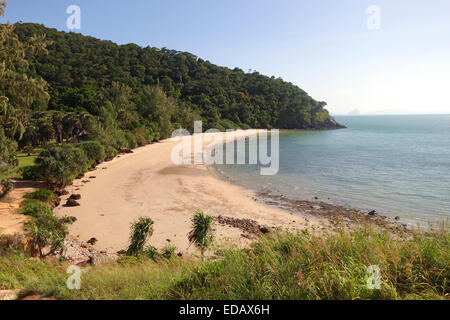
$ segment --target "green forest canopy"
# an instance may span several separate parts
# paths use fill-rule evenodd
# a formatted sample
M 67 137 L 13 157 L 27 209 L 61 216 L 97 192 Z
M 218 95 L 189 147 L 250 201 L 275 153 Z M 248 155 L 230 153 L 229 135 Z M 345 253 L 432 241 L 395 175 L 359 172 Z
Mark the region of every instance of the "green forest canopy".
M 0 181 L 5 182 L 18 163 L 15 155 L 17 148 L 29 151 L 36 147 L 52 148 L 40 158 L 41 168 L 46 162 L 48 170 L 56 159 L 75 157 L 80 150 L 62 146 L 63 143 L 76 143 L 89 140 L 91 144 L 78 146 L 93 148 L 102 157 L 90 157 L 84 167 L 112 158 L 122 149 L 131 148 L 169 137 L 174 129 L 185 128 L 193 132 L 194 120 L 203 120 L 203 129 L 216 128 L 221 130 L 242 128 L 335 129 L 341 127 L 324 108 L 326 103 L 316 101 L 298 87 L 279 78 L 267 77 L 256 72 L 246 73 L 240 69 L 220 67 L 186 52 L 148 47 L 142 48 L 134 44 L 120 45 L 80 34 L 62 32 L 32 23 L 0 24 L 0 164 Z M 66 183 L 79 173 L 79 168 L 62 168 L 65 162 L 57 160 L 63 176 L 48 177 L 49 181 Z M 22 174 L 23 177 L 36 177 L 31 169 Z M 4 3 L 0 1 L 0 10 L 4 7 Z
M 58 111 L 85 112 L 95 116 L 101 116 L 101 109 L 110 103 L 115 104 L 116 118 L 124 128 L 154 122 L 166 110 L 155 110 L 154 106 L 147 105 L 149 86 L 158 86 L 162 88 L 169 103 L 170 115 L 169 121 L 178 126 L 191 128 L 193 120 L 201 118 L 207 128 L 213 127 L 221 129 L 229 127 L 230 121 L 239 127 L 303 129 L 335 128 L 339 127 L 324 108 L 326 103 L 316 101 L 298 87 L 281 79 L 270 78 L 256 72 L 246 73 L 237 68 L 232 70 L 225 67 L 220 67 L 186 52 L 148 47 L 142 48 L 134 44 L 121 45 L 74 33 L 66 33 L 35 24 L 15 24 L 15 31 L 23 41 L 34 35 L 44 35 L 53 43 L 47 47 L 48 54 L 27 57 L 30 62 L 29 75 L 33 77 L 42 77 L 49 85 L 50 100 L 48 106 L 42 105 L 27 106 L 34 111 L 49 109 Z

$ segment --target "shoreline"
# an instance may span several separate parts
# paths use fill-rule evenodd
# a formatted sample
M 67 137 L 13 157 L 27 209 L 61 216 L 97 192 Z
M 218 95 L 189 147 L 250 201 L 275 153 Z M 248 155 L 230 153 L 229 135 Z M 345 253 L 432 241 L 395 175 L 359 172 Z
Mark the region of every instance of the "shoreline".
M 119 156 L 109 162 L 102 163 L 94 170 L 87 173 L 84 178 L 75 180 L 73 184 L 66 189 L 70 194 L 61 197 L 61 205 L 54 209 L 56 215 L 76 217 L 77 221 L 69 227 L 69 234 L 79 241 L 85 242 L 92 238 L 97 238 L 96 248 L 112 254 L 127 248 L 131 222 L 141 216 L 149 216 L 154 222 L 154 233 L 147 243 L 160 249 L 167 245 L 175 245 L 182 255 L 198 254 L 197 249 L 189 245 L 187 235 L 191 227 L 191 218 L 196 210 L 201 210 L 215 218 L 222 217 L 221 223 L 215 223 L 216 242 L 220 245 L 230 244 L 236 247 L 246 247 L 258 237 L 251 232 L 250 223 L 269 229 L 278 228 L 296 231 L 307 228 L 320 229 L 326 225 L 318 218 L 308 215 L 294 215 L 282 209 L 271 207 L 256 201 L 252 191 L 220 179 L 213 169 L 204 164 L 194 165 L 174 165 L 170 157 L 172 149 L 179 143 L 171 139 L 166 140 L 135 149 L 133 153 Z M 73 193 L 81 195 L 80 207 L 63 207 L 64 202 Z M 192 142 L 199 138 L 203 138 L 202 150 L 210 143 L 213 135 L 222 133 L 191 135 Z M 235 137 L 257 134 L 257 130 L 241 130 L 234 133 Z
M 293 231 L 308 229 L 315 231 L 328 230 L 337 226 L 337 219 L 343 219 L 349 227 L 353 222 L 376 221 L 379 226 L 388 225 L 383 217 L 365 217 L 359 212 L 341 207 L 320 202 L 304 201 L 289 201 L 282 195 L 277 198 L 272 195 L 258 193 L 223 179 L 215 169 L 205 164 L 176 165 L 171 162 L 171 151 L 179 142 L 172 138 L 135 149 L 133 153 L 120 155 L 111 161 L 105 162 L 86 174 L 84 178 L 74 180 L 73 185 L 67 187 L 68 195 L 61 197 L 61 205 L 54 209 L 55 215 L 75 217 L 77 221 L 69 227 L 70 238 L 83 243 L 94 237 L 97 241 L 95 248 L 103 253 L 114 254 L 127 248 L 131 222 L 142 216 L 149 216 L 154 222 L 154 232 L 147 243 L 160 249 L 168 245 L 174 245 L 182 255 L 198 255 L 197 249 L 189 245 L 187 235 L 191 227 L 191 218 L 196 210 L 201 210 L 215 218 L 215 236 L 218 246 L 248 247 L 264 230 L 283 229 Z M 195 143 L 198 138 L 202 139 L 202 151 L 211 142 L 215 135 L 224 133 L 190 135 L 191 142 Z M 65 200 L 72 194 L 81 194 L 80 207 L 64 207 Z M 258 134 L 258 129 L 235 131 L 235 137 Z M 398 226 L 390 229 L 395 232 L 401 231 Z

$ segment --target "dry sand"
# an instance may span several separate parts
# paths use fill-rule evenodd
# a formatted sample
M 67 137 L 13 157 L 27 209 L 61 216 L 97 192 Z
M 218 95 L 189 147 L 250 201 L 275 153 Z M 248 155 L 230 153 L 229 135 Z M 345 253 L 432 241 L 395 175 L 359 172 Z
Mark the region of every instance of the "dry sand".
M 9 235 L 19 234 L 22 235 L 24 234 L 24 223 L 28 221 L 28 217 L 24 215 L 19 213 L 19 209 L 22 202 L 26 193 L 32 192 L 41 185 L 37 182 L 31 181 L 15 181 L 15 189 L 8 193 L 6 197 L 0 201 L 0 235 L 4 234 Z
M 244 219 L 252 219 L 265 226 L 293 229 L 303 229 L 320 223 L 308 216 L 295 215 L 277 208 L 267 206 L 253 200 L 253 192 L 221 180 L 214 170 L 204 165 L 174 165 L 171 160 L 171 151 L 179 143 L 171 138 L 157 143 L 136 149 L 133 153 L 120 156 L 112 161 L 100 164 L 96 170 L 88 173 L 83 179 L 75 180 L 74 185 L 67 188 L 70 193 L 81 194 L 80 207 L 57 207 L 54 212 L 60 216 L 74 216 L 78 220 L 68 228 L 72 236 L 79 236 L 80 241 L 86 241 L 93 237 L 98 239 L 97 248 L 113 252 L 127 248 L 129 240 L 131 223 L 140 216 L 148 216 L 154 220 L 154 233 L 147 243 L 161 249 L 169 243 L 176 246 L 178 250 L 184 254 L 196 254 L 195 248 L 189 246 L 187 235 L 191 226 L 190 220 L 196 210 L 202 210 L 207 214 L 214 216 L 223 216 Z M 236 228 L 215 223 L 217 243 L 226 243 L 241 247 L 248 245 L 251 240 L 243 236 L 243 230 Z M 237 131 L 235 135 L 255 134 L 257 130 Z M 201 139 L 202 135 L 196 135 L 190 139 Z M 65 203 L 67 196 L 62 199 L 61 205 Z M 203 134 L 205 139 L 213 134 Z

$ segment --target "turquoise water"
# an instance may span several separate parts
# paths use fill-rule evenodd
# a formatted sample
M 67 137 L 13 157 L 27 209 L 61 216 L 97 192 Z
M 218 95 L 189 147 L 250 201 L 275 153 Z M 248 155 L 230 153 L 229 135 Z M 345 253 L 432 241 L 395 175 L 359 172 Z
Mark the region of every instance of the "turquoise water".
M 280 170 L 276 176 L 260 176 L 258 167 L 253 165 L 217 165 L 216 168 L 227 178 L 248 188 L 258 191 L 263 190 L 299 199 L 313 199 L 316 195 L 320 200 L 362 210 L 375 209 L 381 214 L 393 217 L 398 215 L 405 221 L 412 223 L 440 220 L 450 217 L 450 115 L 410 115 L 406 116 L 371 116 L 335 117 L 339 122 L 347 126 L 347 129 L 328 131 L 293 131 L 280 134 Z

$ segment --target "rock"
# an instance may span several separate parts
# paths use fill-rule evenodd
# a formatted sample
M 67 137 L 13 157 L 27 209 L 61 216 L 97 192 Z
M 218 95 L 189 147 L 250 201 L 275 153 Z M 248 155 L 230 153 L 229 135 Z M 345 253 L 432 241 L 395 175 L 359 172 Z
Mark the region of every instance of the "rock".
M 318 197 L 316 196 L 313 198 L 316 200 L 318 200 Z
M 367 213 L 369 214 L 367 215 L 372 216 L 376 216 L 377 214 L 376 210 L 373 210 Z
M 166 239 L 166 241 L 170 243 L 172 241 L 170 239 Z
M 321 206 L 315 205 L 311 207 L 314 208 L 312 209 L 319 210 L 323 209 Z
M 266 227 L 260 227 L 260 230 L 262 234 L 266 234 L 270 232 L 268 228 Z
M 80 206 L 80 205 L 76 200 L 72 199 L 69 198 L 64 206 L 67 207 L 73 207 Z
M 95 237 L 93 237 L 86 242 L 91 245 L 95 245 L 98 241 Z
M 397 216 L 394 218 L 396 221 L 400 220 L 400 218 L 401 217 Z
M 121 255 L 125 255 L 126 254 L 126 250 L 119 250 L 121 251 L 117 251 L 117 254 Z
M 130 149 L 128 148 L 127 148 L 121 148 L 119 149 L 119 153 L 127 154 L 132 153 L 134 152 Z
M 97 177 L 95 176 L 90 176 L 89 179 L 95 179 Z
M 73 194 L 68 198 L 74 200 L 79 200 L 81 199 L 81 195 L 79 194 Z
M 82 179 L 83 178 L 85 174 L 84 173 L 80 173 L 76 178 L 77 179 Z
M 182 257 L 183 255 L 180 251 L 177 255 L 178 257 Z
M 57 196 L 61 196 L 69 194 L 70 193 L 66 190 L 55 190 L 54 192 Z
M 82 180 L 82 183 L 86 183 L 90 182 L 90 180 Z

